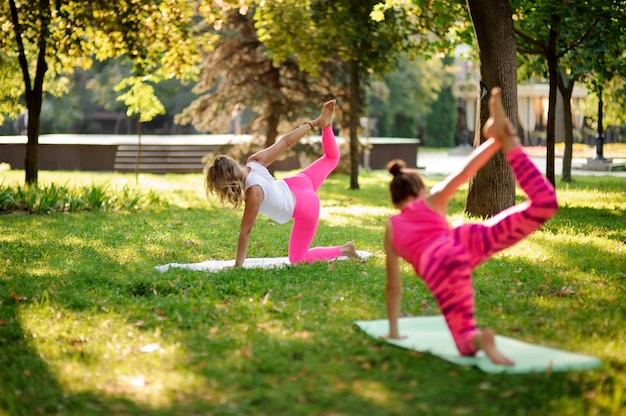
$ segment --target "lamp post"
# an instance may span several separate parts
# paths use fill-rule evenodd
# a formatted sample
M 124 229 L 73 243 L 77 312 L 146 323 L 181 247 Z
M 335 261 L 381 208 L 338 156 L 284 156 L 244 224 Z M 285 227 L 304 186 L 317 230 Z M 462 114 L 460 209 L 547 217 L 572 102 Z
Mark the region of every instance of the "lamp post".
M 596 155 L 595 160 L 604 160 L 603 153 L 604 136 L 603 135 L 603 112 L 602 89 L 601 85 L 598 90 L 599 94 L 598 103 L 598 124 L 596 140 Z

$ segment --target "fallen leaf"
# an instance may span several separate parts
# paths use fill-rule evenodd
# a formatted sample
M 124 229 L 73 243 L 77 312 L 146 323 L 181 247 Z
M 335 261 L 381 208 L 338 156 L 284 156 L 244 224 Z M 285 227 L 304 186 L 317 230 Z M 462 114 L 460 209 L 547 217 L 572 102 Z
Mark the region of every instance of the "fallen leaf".
M 307 339 L 308 338 L 310 334 L 308 331 L 304 330 L 303 331 L 299 331 L 294 334 L 296 338 L 305 339 Z
M 574 289 L 571 286 L 567 285 L 562 287 L 558 294 L 560 296 L 566 296 L 575 295 L 576 293 Z
M 591 390 L 584 393 L 583 392 L 583 397 L 586 399 L 594 399 L 597 395 L 596 391 Z
M 11 290 L 10 292 L 10 296 L 15 303 L 19 303 L 23 301 L 27 300 L 27 297 L 16 294 L 15 292 Z
M 120 380 L 121 380 L 127 383 L 132 386 L 137 387 L 143 387 L 146 385 L 145 378 L 144 376 L 120 376 Z
M 152 344 L 148 344 L 140 348 L 141 353 L 142 352 L 149 353 L 154 352 L 160 349 L 160 345 L 157 343 L 150 343 Z
M 246 358 L 251 359 L 253 358 L 253 355 L 252 344 L 248 344 L 245 348 L 242 348 L 238 350 L 238 354 Z

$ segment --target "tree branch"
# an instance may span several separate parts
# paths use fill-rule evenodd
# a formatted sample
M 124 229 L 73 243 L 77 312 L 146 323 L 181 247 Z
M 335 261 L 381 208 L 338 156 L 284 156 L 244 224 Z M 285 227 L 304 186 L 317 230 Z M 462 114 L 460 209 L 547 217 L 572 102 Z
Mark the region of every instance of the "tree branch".
M 25 51 L 23 42 L 22 37 L 22 29 L 19 20 L 17 8 L 14 0 L 9 0 L 11 15 L 11 19 L 13 23 L 14 32 L 18 46 L 18 61 L 21 69 L 25 84 L 25 92 L 27 97 L 31 90 L 31 85 L 30 76 L 28 68 L 28 63 L 26 59 Z
M 514 30 L 515 34 L 528 43 L 537 47 L 539 52 L 531 52 L 535 50 L 531 50 L 529 53 L 537 54 L 541 54 L 545 53 L 546 49 L 546 45 L 542 43 L 538 40 L 530 36 L 518 29 L 514 28 Z M 520 49 L 519 47 L 518 50 Z
M 38 42 L 38 46 L 39 52 L 37 62 L 37 66 L 35 78 L 35 82 L 33 89 L 37 92 L 42 92 L 45 74 L 47 71 L 46 54 L 46 50 L 50 21 L 50 0 L 44 0 L 41 9 L 43 15 L 41 18 L 41 24 Z
M 568 45 L 562 52 L 557 55 L 557 59 L 563 57 L 566 53 L 575 48 L 583 42 L 590 34 L 592 30 L 597 25 L 600 20 L 600 18 L 596 18 L 596 19 L 593 23 L 583 35 L 579 38 Z

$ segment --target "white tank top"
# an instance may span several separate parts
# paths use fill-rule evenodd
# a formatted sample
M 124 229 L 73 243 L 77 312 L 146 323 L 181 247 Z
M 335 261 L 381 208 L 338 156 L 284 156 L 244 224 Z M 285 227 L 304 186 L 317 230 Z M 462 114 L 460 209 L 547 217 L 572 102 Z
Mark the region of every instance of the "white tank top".
M 255 162 L 249 162 L 245 165 L 251 169 L 246 179 L 244 187 L 244 193 L 251 185 L 258 185 L 262 188 L 264 196 L 260 206 L 259 212 L 265 215 L 280 224 L 286 223 L 292 218 L 295 208 L 295 200 L 288 186 L 284 180 L 276 180 L 269 172 L 265 166 Z

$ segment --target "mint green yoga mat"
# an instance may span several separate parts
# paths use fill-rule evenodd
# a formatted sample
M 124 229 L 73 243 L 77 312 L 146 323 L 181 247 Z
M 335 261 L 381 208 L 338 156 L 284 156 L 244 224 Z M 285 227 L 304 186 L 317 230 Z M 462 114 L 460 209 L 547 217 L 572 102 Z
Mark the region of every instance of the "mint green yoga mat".
M 515 362 L 514 366 L 495 365 L 480 351 L 473 357 L 463 357 L 458 352 L 443 316 L 427 316 L 425 317 L 408 317 L 399 319 L 399 330 L 401 335 L 406 336 L 404 339 L 382 340 L 399 347 L 432 354 L 450 362 L 460 365 L 477 367 L 484 372 L 493 373 L 525 373 L 592 369 L 604 366 L 602 361 L 596 357 L 538 345 L 520 341 L 504 336 L 496 335 L 496 345 L 501 352 Z M 381 320 L 355 321 L 354 325 L 369 335 L 378 339 L 388 333 L 388 319 Z

